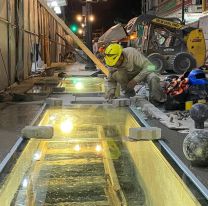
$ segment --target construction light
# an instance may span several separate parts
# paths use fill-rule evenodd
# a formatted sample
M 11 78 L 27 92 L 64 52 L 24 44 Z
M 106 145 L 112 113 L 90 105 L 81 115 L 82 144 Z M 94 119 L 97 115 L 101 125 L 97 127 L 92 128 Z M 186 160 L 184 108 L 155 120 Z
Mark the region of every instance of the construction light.
M 81 148 L 79 144 L 77 144 L 76 146 L 75 144 L 74 150 L 78 152 L 82 149 Z
M 52 121 L 56 120 L 56 116 L 55 115 L 51 115 L 50 117 L 49 115 L 49 120 Z
M 95 19 L 93 15 L 90 15 L 89 17 L 89 21 L 93 22 Z
M 79 90 L 83 89 L 83 84 L 81 82 L 77 82 L 75 85 L 76 89 Z
M 80 28 L 78 31 L 79 34 L 82 34 L 83 32 L 82 28 L 81 30 Z
M 23 188 L 26 188 L 27 187 L 29 182 L 27 177 L 26 179 L 25 177 L 25 180 L 24 178 L 22 184 Z
M 102 146 L 98 144 L 97 146 L 96 144 L 96 152 L 101 152 L 102 150 Z
M 83 18 L 81 15 L 77 15 L 76 19 L 78 19 L 76 20 L 80 22 L 84 19 Z
M 41 152 L 39 151 L 38 151 L 34 154 L 33 159 L 33 160 L 37 160 L 36 161 L 40 160 L 41 156 Z
M 61 123 L 61 131 L 65 133 L 70 133 L 73 129 L 73 123 L 71 119 L 67 119 L 69 120 L 65 120 L 65 121 Z

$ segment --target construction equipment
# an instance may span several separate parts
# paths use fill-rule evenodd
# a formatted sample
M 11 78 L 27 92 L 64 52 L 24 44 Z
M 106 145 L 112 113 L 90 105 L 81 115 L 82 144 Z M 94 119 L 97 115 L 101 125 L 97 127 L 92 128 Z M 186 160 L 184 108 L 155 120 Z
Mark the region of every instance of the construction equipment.
M 198 102 L 198 101 L 202 100 L 206 101 L 208 98 L 208 81 L 206 77 L 204 72 L 200 69 L 195 69 L 189 72 L 186 72 L 182 75 L 178 77 L 179 76 L 172 75 L 166 78 L 164 81 L 168 83 L 163 87 L 165 88 L 165 92 L 167 95 L 167 100 L 165 104 L 165 108 L 169 110 L 180 109 L 185 109 L 185 102 L 190 101 L 194 103 Z
M 148 57 L 151 62 L 155 65 L 158 73 L 161 73 L 165 71 L 173 71 L 176 73 L 181 74 L 192 69 L 193 68 L 203 66 L 205 62 L 206 50 L 206 46 L 204 36 L 202 30 L 197 28 L 186 27 L 179 19 L 175 18 L 164 18 L 158 17 L 154 15 L 146 15 L 146 14 L 138 17 L 132 18 L 124 28 L 126 32 L 126 38 L 123 34 L 122 38 L 116 40 L 122 42 L 128 40 L 127 46 L 132 46 L 138 48 L 144 55 Z M 104 34 L 105 38 L 109 42 L 113 38 L 108 35 L 111 38 L 107 38 L 106 34 Z M 110 34 L 109 29 L 106 33 Z M 116 33 L 114 28 L 114 34 Z
M 202 31 L 203 30 L 189 27 L 187 29 L 178 18 L 163 18 L 155 16 L 149 15 L 143 15 L 139 17 L 135 20 L 136 25 L 135 26 L 141 30 L 143 29 L 143 35 L 139 38 L 141 38 L 141 45 L 139 45 L 141 50 L 151 61 L 157 65 L 158 72 L 173 70 L 175 72 L 180 74 L 185 72 L 191 69 L 196 67 L 203 66 L 205 62 L 206 49 L 204 36 Z

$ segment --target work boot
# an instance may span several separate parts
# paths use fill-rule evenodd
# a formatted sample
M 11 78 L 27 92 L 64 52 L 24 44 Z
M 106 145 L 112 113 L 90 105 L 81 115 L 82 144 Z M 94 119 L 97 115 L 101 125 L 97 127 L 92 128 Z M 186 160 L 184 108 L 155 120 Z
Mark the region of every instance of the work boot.
M 148 81 L 149 93 L 149 97 L 151 101 L 162 103 L 166 101 L 167 100 L 167 96 L 164 92 L 160 84 L 160 79 L 155 73 L 151 73 L 148 77 Z
M 132 90 L 126 90 L 124 94 L 125 94 L 125 97 L 129 98 L 135 96 L 136 94 L 134 89 L 130 89 Z
M 159 102 L 153 99 L 149 99 L 149 102 L 155 106 L 156 107 L 163 107 L 165 103 L 166 102 Z

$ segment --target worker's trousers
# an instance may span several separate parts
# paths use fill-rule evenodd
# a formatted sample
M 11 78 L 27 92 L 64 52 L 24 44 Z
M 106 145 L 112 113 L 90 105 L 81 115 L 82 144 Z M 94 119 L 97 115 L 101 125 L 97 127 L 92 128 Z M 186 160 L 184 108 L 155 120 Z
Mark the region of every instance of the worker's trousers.
M 149 90 L 149 99 L 155 101 L 153 100 L 160 102 L 165 102 L 166 100 L 166 93 L 165 95 L 160 85 L 160 79 L 157 74 L 156 74 L 152 72 L 148 74 L 144 80 L 144 82 L 148 84 Z M 129 81 L 139 74 L 139 72 L 128 72 L 125 70 L 118 70 L 112 74 L 112 79 L 113 79 L 121 85 L 121 89 L 125 91 L 127 91 L 127 85 Z

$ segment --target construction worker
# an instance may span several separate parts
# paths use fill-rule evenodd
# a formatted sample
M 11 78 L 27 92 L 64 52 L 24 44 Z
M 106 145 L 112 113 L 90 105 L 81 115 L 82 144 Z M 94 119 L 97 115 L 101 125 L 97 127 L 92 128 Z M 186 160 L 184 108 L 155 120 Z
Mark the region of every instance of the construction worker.
M 104 57 L 106 65 L 112 68 L 109 76 L 107 80 L 107 93 L 106 98 L 111 99 L 115 97 L 115 93 L 117 82 L 120 84 L 121 88 L 124 92 L 126 97 L 130 97 L 135 95 L 134 87 L 142 82 L 147 82 L 149 87 L 149 98 L 152 103 L 158 102 L 158 103 L 166 101 L 166 94 L 164 94 L 160 85 L 160 80 L 157 74 L 154 73 L 155 67 L 149 60 L 138 51 L 135 48 L 129 47 L 123 49 L 121 45 L 114 43 L 108 46 L 105 50 L 105 55 Z

